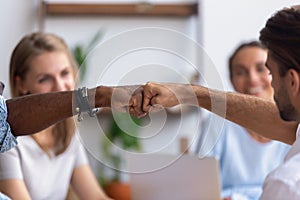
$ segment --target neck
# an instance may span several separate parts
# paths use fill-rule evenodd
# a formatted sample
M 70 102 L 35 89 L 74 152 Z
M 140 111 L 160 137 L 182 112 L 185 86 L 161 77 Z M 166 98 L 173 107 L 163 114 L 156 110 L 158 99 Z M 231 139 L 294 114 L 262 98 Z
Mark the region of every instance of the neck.
M 39 146 L 46 152 L 55 147 L 55 139 L 53 135 L 53 126 L 50 127 L 33 135 L 32 136 Z
M 248 132 L 252 139 L 253 139 L 258 142 L 263 143 L 267 143 L 271 141 L 271 139 L 267 138 L 264 137 L 259 135 L 252 131 L 248 129 L 247 130 Z

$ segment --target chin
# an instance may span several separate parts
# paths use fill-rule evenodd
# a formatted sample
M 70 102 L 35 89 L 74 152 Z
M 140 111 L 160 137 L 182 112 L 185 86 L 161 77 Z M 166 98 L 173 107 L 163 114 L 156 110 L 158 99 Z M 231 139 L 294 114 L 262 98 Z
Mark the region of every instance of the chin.
M 253 96 L 261 98 L 265 98 L 266 97 L 262 94 L 250 94 Z
M 272 100 L 273 99 L 273 95 L 265 94 L 260 93 L 260 94 L 255 95 L 260 98 Z

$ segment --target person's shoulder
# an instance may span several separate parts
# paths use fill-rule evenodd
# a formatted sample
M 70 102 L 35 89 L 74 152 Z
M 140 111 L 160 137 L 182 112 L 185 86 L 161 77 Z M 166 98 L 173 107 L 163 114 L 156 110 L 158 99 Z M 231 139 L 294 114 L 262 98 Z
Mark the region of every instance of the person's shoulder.
M 271 199 L 275 200 L 288 199 L 300 199 L 300 193 L 299 189 L 300 181 L 300 167 L 299 169 L 300 161 L 300 154 L 297 154 L 291 158 L 268 175 L 264 183 L 263 189 L 263 193 L 260 199 L 261 200 L 266 200 Z
M 36 141 L 31 137 L 33 136 L 27 135 L 23 135 L 25 136 L 20 136 L 17 138 L 18 142 L 18 146 L 28 148 L 32 147 L 37 145 Z
M 283 182 L 290 184 L 300 183 L 300 167 L 299 169 L 300 163 L 300 153 L 298 153 L 281 165 L 269 175 L 268 180 L 275 180 Z

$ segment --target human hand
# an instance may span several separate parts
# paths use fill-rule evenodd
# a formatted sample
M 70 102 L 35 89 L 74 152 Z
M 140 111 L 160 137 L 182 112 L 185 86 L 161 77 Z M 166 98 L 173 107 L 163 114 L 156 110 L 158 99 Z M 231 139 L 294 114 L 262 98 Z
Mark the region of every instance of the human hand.
M 128 86 L 119 86 L 113 87 L 113 89 L 111 99 L 111 107 L 117 111 L 120 112 L 129 112 L 132 116 L 139 117 L 146 115 L 146 111 L 145 113 L 142 109 L 143 95 L 143 90 L 144 86 L 140 85 L 132 85 Z
M 192 85 L 188 84 L 173 84 L 167 83 L 163 84 L 148 82 L 144 87 L 143 112 L 148 112 L 153 109 L 156 110 L 160 107 L 171 107 L 175 106 L 179 104 L 198 104 L 197 102 L 197 98 L 194 91 L 193 90 Z

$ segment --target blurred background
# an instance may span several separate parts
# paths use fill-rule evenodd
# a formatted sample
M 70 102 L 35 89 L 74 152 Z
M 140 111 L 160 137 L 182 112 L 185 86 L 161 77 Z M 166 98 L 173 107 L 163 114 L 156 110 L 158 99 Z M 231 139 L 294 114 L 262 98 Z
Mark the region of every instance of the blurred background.
M 98 84 L 110 85 L 143 83 L 147 81 L 188 82 L 206 84 L 209 79 L 209 86 L 221 90 L 232 90 L 229 82 L 227 60 L 233 49 L 240 43 L 246 40 L 258 39 L 259 32 L 267 20 L 276 10 L 299 3 L 295 0 L 229 0 L 225 1 L 215 0 L 126 0 L 92 0 L 88 1 L 80 0 L 50 0 L 46 1 L 36 0 L 12 0 L 1 2 L 0 11 L 0 45 L 0 79 L 7 85 L 3 96 L 10 99 L 8 73 L 10 56 L 15 46 L 24 35 L 33 31 L 42 31 L 55 33 L 65 39 L 70 48 L 74 49 L 80 45 L 84 47 L 98 34 L 97 42 L 109 44 L 110 40 L 117 50 L 121 48 L 131 48 L 133 34 L 138 39 L 149 36 L 140 29 L 148 27 L 163 28 L 162 35 L 165 39 L 166 44 L 171 44 L 173 48 L 190 59 L 188 64 L 179 59 L 163 52 L 152 57 L 145 57 L 152 49 L 142 52 L 136 52 L 114 62 L 105 76 L 96 80 L 93 75 L 98 75 L 97 66 L 93 65 L 105 58 L 105 49 L 99 48 L 100 55 L 95 54 L 91 56 L 93 63 L 88 66 L 83 80 L 79 84 L 91 86 Z M 202 113 L 200 109 L 194 109 L 175 108 L 161 114 L 162 120 L 158 117 L 150 123 L 151 117 L 144 119 L 143 123 L 150 126 L 139 130 L 139 135 L 145 138 L 140 140 L 143 151 L 147 153 L 157 151 L 175 154 L 185 150 L 183 146 L 191 146 L 194 138 L 199 131 Z M 98 150 L 101 151 L 102 145 L 100 136 L 111 129 L 111 118 L 104 112 L 95 120 L 85 120 L 80 126 L 82 139 L 86 146 L 88 151 L 92 154 L 91 159 L 95 173 L 98 173 L 99 165 L 95 158 L 99 159 Z M 93 12 L 93 6 L 78 11 L 69 5 L 79 3 L 83 7 L 92 4 L 104 9 L 100 12 Z M 116 36 L 125 34 L 133 30 L 138 30 L 132 34 L 128 35 L 129 40 L 113 41 Z M 160 37 L 158 29 L 148 29 L 153 41 L 157 40 L 156 36 Z M 66 8 L 55 7 L 56 3 L 66 4 Z M 185 38 L 187 42 L 177 40 L 177 36 Z M 140 66 L 139 70 L 129 68 L 133 65 Z M 127 10 L 126 4 L 132 5 L 134 9 Z M 127 70 L 135 71 L 125 75 L 124 74 Z M 171 37 L 165 38 L 166 31 Z M 196 49 L 194 44 L 200 45 Z M 104 72 L 104 67 L 99 70 Z M 198 51 L 203 48 L 204 52 Z M 108 8 L 103 5 L 110 5 Z M 123 69 L 124 73 L 119 74 Z M 172 73 L 173 69 L 177 73 Z

